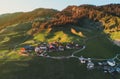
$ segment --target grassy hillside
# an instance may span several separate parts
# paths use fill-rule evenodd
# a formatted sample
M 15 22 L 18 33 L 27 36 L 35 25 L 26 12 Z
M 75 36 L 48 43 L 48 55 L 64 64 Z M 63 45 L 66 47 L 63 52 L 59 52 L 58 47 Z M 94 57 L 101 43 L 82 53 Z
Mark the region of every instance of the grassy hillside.
M 119 9 L 120 9 L 119 7 L 120 5 L 118 4 L 110 4 L 112 5 L 100 6 L 87 5 L 75 6 L 69 6 L 60 12 L 57 13 L 54 17 L 54 18 L 46 22 L 42 23 L 39 23 L 38 25 L 38 21 L 36 25 L 34 25 L 32 29 L 39 29 L 37 30 L 33 30 L 32 34 L 33 32 L 34 34 L 40 32 L 42 30 L 50 28 L 54 29 L 55 28 L 63 27 L 67 28 L 68 25 L 73 25 L 77 26 L 75 25 L 82 27 L 86 27 L 87 24 L 87 28 L 92 28 L 100 30 L 104 30 L 104 32 L 110 34 L 110 35 L 114 32 L 119 32 L 120 30 L 120 24 Z M 112 8 L 115 8 L 113 11 Z
M 111 38 L 114 39 L 120 39 L 120 32 L 114 32 L 111 34 Z
M 19 15 L 20 20 L 17 21 L 17 20 L 12 23 L 5 27 L 0 30 L 0 78 L 3 79 L 110 79 L 112 75 L 108 74 L 104 74 L 102 70 L 94 70 L 90 71 L 86 69 L 86 64 L 81 64 L 79 60 L 75 58 L 66 59 L 58 60 L 36 56 L 34 50 L 31 54 L 31 56 L 22 56 L 18 54 L 20 48 L 26 45 L 31 45 L 36 46 L 38 43 L 43 42 L 50 42 L 59 41 L 63 43 L 70 42 L 76 42 L 82 45 L 85 45 L 86 47 L 84 50 L 74 55 L 79 56 L 80 56 L 96 58 L 111 58 L 115 56 L 116 54 L 120 53 L 120 47 L 117 46 L 110 41 L 110 35 L 108 34 L 111 34 L 111 38 L 115 39 L 119 37 L 119 24 L 120 18 L 117 16 L 120 14 L 109 15 L 105 13 L 105 18 L 104 15 L 103 17 L 104 13 L 96 9 L 89 12 L 94 12 L 93 16 L 92 17 L 92 13 L 86 16 L 88 16 L 92 18 L 84 17 L 85 15 L 81 16 L 85 12 L 90 11 L 89 10 L 85 8 L 85 5 L 83 10 L 82 7 L 76 7 L 75 5 L 75 12 L 73 12 L 72 20 L 70 17 L 72 16 L 69 13 L 72 7 L 69 7 L 56 15 L 54 18 L 49 17 L 49 16 L 53 16 L 54 13 L 49 15 L 49 10 L 47 10 L 41 12 L 38 8 L 34 11 L 26 13 L 24 13 L 20 16 Z M 48 53 L 49 55 L 54 56 L 67 56 L 71 54 L 77 50 L 67 50 L 63 52 L 52 52 Z M 77 9 L 82 9 L 81 10 L 80 12 L 81 14 L 80 16 L 78 12 L 77 14 Z M 30 17 L 26 18 L 22 18 L 24 14 L 25 14 Z M 116 77 L 118 79 L 120 78 L 120 74 L 117 74 Z M 9 13 L 8 15 L 0 16 L 0 18 L 9 16 Z M 34 23 L 30 23 L 31 19 L 33 20 L 34 18 Z M 14 16 L 18 18 L 19 13 Z M 39 15 L 39 12 L 41 16 L 36 15 L 38 13 Z M 54 11 L 52 10 L 51 14 Z M 46 13 L 45 16 L 43 13 Z M 82 14 L 81 12 L 82 10 L 83 12 Z M 8 23 L 10 22 L 12 21 L 8 21 Z M 43 14 L 42 16 L 41 13 Z M 95 14 L 97 13 L 98 15 Z
M 0 49 L 6 49 L 13 48 L 20 43 L 21 43 L 26 39 L 24 38 L 28 37 L 27 31 L 30 29 L 31 29 L 31 23 L 27 22 L 29 23 L 18 24 L 14 24 L 16 25 L 9 26 L 6 28 L 0 31 L 0 37 L 1 35 L 0 39 L 1 37 L 0 41 L 1 39 L 0 45 Z
M 39 9 L 32 10 L 34 11 L 26 12 L 19 12 L 8 14 L 10 13 L 6 14 L 0 15 L 0 30 L 1 30 L 6 27 L 14 24 L 27 22 L 36 20 L 37 19 L 41 19 L 42 18 L 47 19 L 45 18 L 50 18 L 59 11 L 51 9 L 37 8 Z
M 51 59 L 47 58 L 32 56 L 25 57 L 18 54 L 19 50 L 19 46 L 21 46 L 25 44 L 29 44 L 31 45 L 36 43 L 33 41 L 39 41 L 37 42 L 44 41 L 54 41 L 58 40 L 59 37 L 61 37 L 61 42 L 68 42 L 72 40 L 73 42 L 75 39 L 79 39 L 75 41 L 79 41 L 82 45 L 84 39 L 85 40 L 86 40 L 85 46 L 86 44 L 86 49 L 81 52 L 78 53 L 77 56 L 81 56 L 97 58 L 110 58 L 115 56 L 120 50 L 120 48 L 115 45 L 107 38 L 108 36 L 102 32 L 92 28 L 87 29 L 87 27 L 84 27 L 82 28 L 78 26 L 69 26 L 70 28 L 69 28 L 66 30 L 61 30 L 57 29 L 51 30 L 49 29 L 45 30 L 38 34 L 33 36 L 33 37 L 25 39 L 27 34 L 25 31 L 27 31 L 31 28 L 31 24 L 29 23 L 25 23 L 19 25 L 19 24 L 12 26 L 10 26 L 5 29 L 1 32 L 1 35 L 6 34 L 7 37 L 4 37 L 4 42 L 1 43 L 1 48 L 3 48 L 2 45 L 6 45 L 7 47 L 11 47 L 10 44 L 15 45 L 19 45 L 16 51 L 10 51 L 12 52 L 5 50 L 1 50 L 1 54 L 0 59 L 1 59 L 0 63 L 0 67 L 1 71 L 0 72 L 0 78 L 3 79 L 29 79 L 54 79 L 81 79 L 79 78 L 86 79 L 110 79 L 111 77 L 111 75 L 107 74 L 107 75 L 103 73 L 103 71 L 96 70 L 90 71 L 87 70 L 86 65 L 82 64 L 80 64 L 79 60 L 74 58 L 58 60 Z M 69 55 L 76 50 L 69 50 L 58 54 L 57 52 L 50 53 L 50 55 L 57 56 Z M 82 36 L 76 35 L 76 34 L 80 32 L 82 33 Z M 119 74 L 115 76 L 119 79 L 120 78 Z M 11 38 L 14 38 L 13 41 L 10 41 Z M 76 30 L 72 30 L 71 32 L 71 27 L 73 29 L 73 28 Z M 20 28 L 22 27 L 27 27 L 25 28 Z M 48 39 L 45 38 L 47 37 Z M 8 30 L 9 28 L 9 32 Z M 64 39 L 63 37 L 64 35 Z

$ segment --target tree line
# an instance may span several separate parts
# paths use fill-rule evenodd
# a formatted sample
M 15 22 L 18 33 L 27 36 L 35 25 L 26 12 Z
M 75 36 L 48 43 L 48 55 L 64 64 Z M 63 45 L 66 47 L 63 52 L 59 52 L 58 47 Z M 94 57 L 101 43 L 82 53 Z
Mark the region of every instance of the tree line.
M 52 19 L 45 22 L 41 22 L 43 23 L 39 22 L 39 23 L 37 22 L 36 22 L 33 24 L 33 28 L 37 28 L 38 32 L 39 31 L 43 29 L 50 28 L 60 27 L 64 27 L 64 25 L 70 24 L 77 25 L 83 24 L 81 23 L 82 19 L 87 18 L 93 20 L 93 21 L 102 23 L 104 29 L 108 29 L 112 30 L 114 29 L 116 31 L 120 30 L 120 4 L 108 4 L 110 5 L 99 6 L 89 5 L 73 6 L 69 6 L 60 12 L 59 12 L 52 17 Z

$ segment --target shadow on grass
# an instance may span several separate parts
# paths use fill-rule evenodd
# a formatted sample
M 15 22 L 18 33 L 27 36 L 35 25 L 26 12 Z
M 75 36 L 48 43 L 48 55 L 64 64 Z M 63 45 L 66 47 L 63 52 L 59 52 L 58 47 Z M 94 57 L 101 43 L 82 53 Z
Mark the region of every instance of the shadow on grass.
M 29 35 L 24 35 L 18 34 L 14 36 L 11 36 L 9 41 L 2 43 L 1 46 L 4 46 L 0 48 L 3 49 L 13 49 L 16 45 L 20 45 L 20 44 L 25 42 L 27 40 L 33 37 Z
M 27 40 L 32 38 L 32 36 L 27 34 L 28 33 L 26 32 L 30 30 L 32 26 L 31 23 L 24 23 L 22 24 L 23 23 L 13 26 L 7 27 L 5 31 L 2 33 L 0 33 L 0 35 L 4 34 L 4 37 L 1 39 L 4 39 L 6 35 L 7 38 L 9 38 L 9 40 L 4 42 L 0 45 L 0 49 L 13 49 L 15 46 L 24 42 Z
M 91 71 L 89 71 L 86 69 L 86 65 L 82 64 L 77 60 L 73 58 L 69 59 L 59 60 L 48 59 L 39 57 L 33 57 L 33 59 L 29 61 L 9 61 L 5 63 L 6 62 L 0 62 L 1 63 L 0 66 L 1 70 L 0 71 L 0 78 L 3 79 L 110 79 L 109 75 L 106 75 L 104 74 L 100 71 L 95 70 Z
M 84 33 L 82 34 L 86 36 L 86 33 L 84 31 L 80 30 L 77 29 L 78 26 L 74 27 L 76 26 L 69 25 L 65 25 L 67 26 L 61 26 L 57 27 L 57 26 L 53 28 L 52 29 L 48 35 L 46 37 L 47 39 L 54 38 L 55 35 L 56 37 L 55 33 L 58 32 L 62 31 L 64 35 L 65 33 L 68 37 L 72 37 L 72 40 L 76 41 L 80 41 L 81 39 L 85 39 L 84 38 L 72 33 L 71 30 L 73 28 L 78 32 L 82 31 L 80 32 Z M 58 36 L 62 39 L 63 37 L 63 35 Z M 58 39 L 59 41 L 59 38 Z M 56 39 L 56 41 L 57 41 L 57 40 Z

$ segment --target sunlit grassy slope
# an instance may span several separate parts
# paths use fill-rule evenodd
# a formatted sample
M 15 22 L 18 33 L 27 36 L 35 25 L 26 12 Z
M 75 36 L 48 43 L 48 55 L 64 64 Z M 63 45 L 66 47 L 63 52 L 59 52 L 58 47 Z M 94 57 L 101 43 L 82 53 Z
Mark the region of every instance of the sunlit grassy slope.
M 63 42 L 80 42 L 87 37 L 88 37 L 94 33 L 90 30 L 86 28 L 82 28 L 78 26 L 68 26 L 68 28 L 62 28 L 62 29 L 58 27 L 58 28 L 43 30 L 43 31 L 39 33 L 34 36 L 34 40 L 39 41 L 52 42 L 56 41 Z
M 120 32 L 114 32 L 111 34 L 111 38 L 115 40 L 116 39 L 120 39 Z

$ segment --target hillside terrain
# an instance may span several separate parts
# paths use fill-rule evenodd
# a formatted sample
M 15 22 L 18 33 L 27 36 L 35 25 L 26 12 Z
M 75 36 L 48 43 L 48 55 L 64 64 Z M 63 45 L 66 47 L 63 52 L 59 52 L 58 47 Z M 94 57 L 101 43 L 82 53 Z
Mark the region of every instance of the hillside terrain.
M 78 30 L 74 29 L 75 28 L 79 27 L 80 28 L 85 28 L 89 29 L 93 28 L 94 29 L 101 30 L 107 34 L 114 35 L 113 33 L 115 32 L 119 33 L 120 29 L 120 16 L 119 18 L 120 14 L 119 15 L 120 11 L 120 5 L 118 4 L 115 5 L 111 4 L 112 5 L 100 6 L 87 5 L 75 6 L 69 6 L 60 12 L 55 15 L 52 20 L 48 21 L 44 23 L 35 22 L 32 24 L 34 24 L 31 33 L 32 31 L 32 34 L 40 32 L 43 30 L 50 29 L 51 31 L 49 32 L 56 31 L 57 31 L 59 27 L 60 30 L 64 30 L 64 28 L 67 28 L 68 31 L 68 28 L 70 32 L 71 28 L 72 30 L 71 26 L 75 26 L 73 28 L 74 30 L 78 32 L 81 32 Z M 118 36 L 118 40 L 120 38 L 119 34 Z M 116 9 L 113 9 L 114 8 Z
M 113 40 L 119 40 L 120 38 L 120 4 L 108 4 L 110 5 L 98 6 L 91 5 L 69 6 L 62 11 L 58 11 L 53 9 L 44 9 L 42 8 L 34 10 L 30 12 L 19 12 L 11 14 L 6 14 L 0 15 L 0 70 L 1 68 L 0 74 L 0 78 L 3 79 L 110 79 L 112 75 L 106 74 L 105 74 L 101 71 L 96 70 L 90 71 L 89 71 L 85 68 L 86 66 L 85 64 L 81 64 L 79 63 L 81 62 L 74 58 L 58 60 L 51 59 L 42 57 L 38 57 L 36 56 L 34 51 L 30 54 L 32 55 L 27 57 L 21 56 L 17 53 L 19 52 L 21 47 L 28 45 L 35 46 L 41 42 L 45 42 L 47 43 L 51 42 L 58 41 L 62 43 L 72 42 L 76 42 L 82 45 L 86 46 L 86 48 L 82 51 L 76 54 L 78 56 L 82 56 L 96 58 L 108 58 L 108 59 L 113 57 L 117 54 L 120 53 L 120 47 L 113 43 Z M 68 51 L 60 52 L 61 53 L 55 52 L 51 52 L 50 55 L 57 56 L 66 55 L 64 56 L 68 55 L 77 50 L 66 50 Z M 116 78 L 120 78 L 120 74 L 116 74 Z
M 56 13 L 59 11 L 51 9 L 37 8 L 39 9 L 36 9 L 30 12 L 19 12 L 13 13 L 9 14 L 11 13 L 5 14 L 0 15 L 0 30 L 6 27 L 11 25 L 21 23 L 28 22 L 32 21 L 31 22 L 37 19 L 42 19 L 40 20 L 47 18 L 47 19 L 51 17 Z

